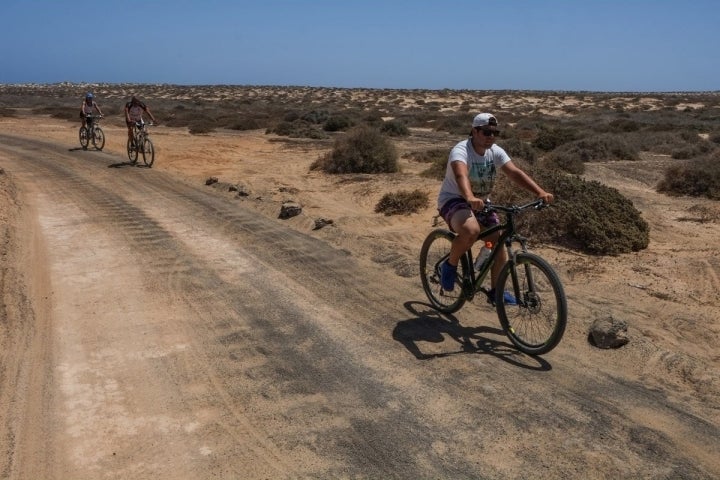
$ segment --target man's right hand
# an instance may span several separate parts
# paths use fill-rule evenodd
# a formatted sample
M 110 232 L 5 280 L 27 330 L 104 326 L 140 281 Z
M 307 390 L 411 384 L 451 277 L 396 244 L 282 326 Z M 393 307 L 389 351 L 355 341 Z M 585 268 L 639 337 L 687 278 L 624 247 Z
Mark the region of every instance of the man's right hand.
M 484 207 L 484 201 L 476 196 L 472 196 L 466 200 L 474 211 L 482 211 Z

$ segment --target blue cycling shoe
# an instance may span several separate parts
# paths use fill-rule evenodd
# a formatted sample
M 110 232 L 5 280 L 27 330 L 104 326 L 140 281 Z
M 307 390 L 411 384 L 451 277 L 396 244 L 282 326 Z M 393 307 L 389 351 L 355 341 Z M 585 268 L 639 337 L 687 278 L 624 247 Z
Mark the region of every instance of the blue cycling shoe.
M 447 260 L 442 263 L 440 269 L 441 277 L 440 281 L 442 289 L 448 292 L 452 291 L 454 289 L 457 272 L 457 266 L 454 267 L 447 262 Z
M 509 291 L 504 291 L 503 296 L 504 304 L 507 305 L 514 306 L 518 304 L 516 299 Z M 487 292 L 488 299 L 488 303 L 495 304 L 495 290 L 494 288 Z

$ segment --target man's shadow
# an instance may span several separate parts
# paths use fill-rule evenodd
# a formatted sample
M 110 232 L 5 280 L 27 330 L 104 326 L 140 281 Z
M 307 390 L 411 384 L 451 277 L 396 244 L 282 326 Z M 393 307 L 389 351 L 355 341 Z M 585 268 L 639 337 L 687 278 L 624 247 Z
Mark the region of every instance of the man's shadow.
M 402 344 L 419 360 L 428 360 L 460 354 L 488 354 L 519 367 L 528 369 L 546 371 L 552 369 L 551 365 L 540 357 L 528 356 L 517 350 L 511 343 L 497 340 L 483 335 L 484 334 L 504 336 L 504 331 L 499 328 L 494 328 L 485 326 L 475 327 L 466 327 L 460 324 L 455 316 L 441 313 L 428 304 L 420 302 L 405 302 L 405 308 L 415 316 L 398 322 L 393 332 L 393 338 Z M 446 351 L 439 353 L 424 353 L 421 348 L 422 342 L 441 343 L 450 340 L 455 343 L 448 342 L 449 347 Z

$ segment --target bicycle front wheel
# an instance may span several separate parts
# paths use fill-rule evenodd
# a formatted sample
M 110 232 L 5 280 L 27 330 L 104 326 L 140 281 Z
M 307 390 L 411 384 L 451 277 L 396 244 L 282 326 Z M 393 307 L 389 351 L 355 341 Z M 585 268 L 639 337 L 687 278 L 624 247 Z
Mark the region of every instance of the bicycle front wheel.
M 135 142 L 134 139 L 128 139 L 127 144 L 127 152 L 129 160 L 133 163 L 137 162 L 138 152 L 135 146 Z
M 103 150 L 105 143 L 105 138 L 104 133 L 100 127 L 95 127 L 93 133 L 93 137 L 92 139 L 94 147 L 99 150 Z
M 496 308 L 500 323 L 507 336 L 520 351 L 530 355 L 539 355 L 547 353 L 557 346 L 563 336 L 567 322 L 567 301 L 562 284 L 557 274 L 545 260 L 532 253 L 523 252 L 517 254 L 514 264 L 511 260 L 505 264 L 497 279 L 496 286 Z M 516 305 L 506 303 L 504 291 L 511 293 L 516 298 Z
M 142 151 L 143 159 L 145 164 L 149 169 L 153 165 L 155 156 L 154 147 L 150 139 L 145 137 L 142 144 Z
M 447 230 L 439 229 L 431 232 L 425 240 L 421 248 L 420 257 L 420 275 L 423 288 L 431 304 L 438 310 L 444 313 L 452 313 L 458 311 L 464 304 L 466 300 L 461 284 L 464 277 L 464 262 L 459 263 L 455 288 L 451 291 L 446 291 L 441 287 L 440 278 L 440 266 L 449 256 L 451 244 L 455 235 Z
M 90 133 L 86 127 L 81 127 L 79 131 L 79 140 L 81 145 L 83 149 L 87 149 L 89 142 L 89 135 Z

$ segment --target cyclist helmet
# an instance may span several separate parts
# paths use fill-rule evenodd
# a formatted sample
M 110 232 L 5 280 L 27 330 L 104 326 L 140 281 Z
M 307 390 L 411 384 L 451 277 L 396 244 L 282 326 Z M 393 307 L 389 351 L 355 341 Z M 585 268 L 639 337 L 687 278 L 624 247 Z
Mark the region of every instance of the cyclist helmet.
M 90 92 L 88 92 L 85 97 L 87 99 L 91 99 L 93 98 L 93 94 Z

